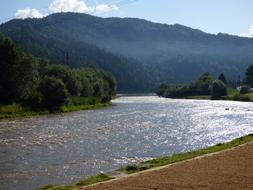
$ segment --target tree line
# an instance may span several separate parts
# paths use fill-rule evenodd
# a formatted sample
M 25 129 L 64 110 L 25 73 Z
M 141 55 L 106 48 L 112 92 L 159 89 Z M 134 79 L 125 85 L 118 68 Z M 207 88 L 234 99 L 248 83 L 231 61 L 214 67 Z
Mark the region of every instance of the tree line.
M 245 75 L 245 78 L 237 83 L 238 87 L 232 82 L 228 82 L 224 74 L 222 72 L 217 79 L 213 79 L 213 78 L 210 73 L 207 72 L 200 76 L 199 80 L 194 81 L 189 84 L 174 85 L 167 82 L 164 82 L 157 86 L 155 92 L 156 90 L 157 95 L 160 96 L 170 98 L 184 98 L 196 96 L 211 96 L 211 99 L 221 99 L 222 97 L 226 97 L 228 94 L 228 88 L 233 88 L 237 90 L 239 90 L 240 94 L 235 94 L 234 98 L 232 99 L 239 100 L 243 100 L 247 101 L 251 99 L 250 98 L 244 95 L 242 95 L 252 91 L 251 89 L 253 86 L 253 65 L 252 65 L 247 68 Z
M 19 103 L 33 110 L 47 110 L 51 112 L 59 110 L 63 105 L 80 104 L 87 103 L 94 104 L 98 101 L 102 103 L 109 102 L 116 93 L 116 80 L 112 75 L 100 70 L 93 66 L 77 69 L 73 69 L 66 66 L 49 64 L 44 60 L 36 58 L 30 54 L 25 52 L 16 46 L 11 40 L 0 33 L 0 105 L 5 105 L 15 103 Z

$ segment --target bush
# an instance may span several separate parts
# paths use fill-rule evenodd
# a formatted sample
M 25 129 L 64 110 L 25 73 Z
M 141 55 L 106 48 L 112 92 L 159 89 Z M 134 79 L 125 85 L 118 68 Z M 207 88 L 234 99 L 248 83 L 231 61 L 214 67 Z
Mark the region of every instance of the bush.
M 53 112 L 60 109 L 60 107 L 66 104 L 68 99 L 68 92 L 64 84 L 61 79 L 57 79 L 54 77 L 49 77 L 47 76 L 42 79 L 39 85 L 39 91 L 41 92 L 42 96 L 42 100 L 44 107 L 50 111 L 51 112 Z
M 0 108 L 0 113 L 3 115 L 7 115 L 16 114 L 24 112 L 24 111 L 21 105 L 14 103 L 13 104 L 5 105 L 1 105 Z
M 227 95 L 227 91 L 226 86 L 223 82 L 219 80 L 215 80 L 212 85 L 211 92 L 212 97 L 210 98 L 215 99 L 219 99 L 222 97 L 220 96 L 225 96 Z
M 109 95 L 106 95 L 101 98 L 101 103 L 105 103 L 110 102 L 111 98 Z
M 251 92 L 251 88 L 249 86 L 245 85 L 241 87 L 240 92 L 241 94 L 245 94 Z
M 30 108 L 34 111 L 37 111 L 41 109 L 42 107 L 42 94 L 39 92 L 35 90 L 36 91 L 33 91 L 26 95 L 26 96 L 23 101 L 24 106 L 28 106 Z
M 251 101 L 251 98 L 248 96 L 244 94 L 236 94 L 233 96 L 233 100 L 238 101 L 242 101 L 246 102 Z
M 129 165 L 127 166 L 126 166 L 125 170 L 129 172 L 138 170 L 138 167 L 135 165 Z

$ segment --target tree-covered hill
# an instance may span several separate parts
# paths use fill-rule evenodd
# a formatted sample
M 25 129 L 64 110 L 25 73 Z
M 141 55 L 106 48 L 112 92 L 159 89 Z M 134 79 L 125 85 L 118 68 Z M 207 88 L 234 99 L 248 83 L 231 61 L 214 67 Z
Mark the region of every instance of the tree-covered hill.
M 253 62 L 253 39 L 245 38 L 223 34 L 216 35 L 205 33 L 199 30 L 177 24 L 171 25 L 155 23 L 140 19 L 130 18 L 101 18 L 85 14 L 73 13 L 58 13 L 46 17 L 42 19 L 13 20 L 1 25 L 0 30 L 8 36 L 12 38 L 14 42 L 37 56 L 47 58 L 51 61 L 76 67 L 88 64 L 95 64 L 107 71 L 112 72 L 116 77 L 118 81 L 119 90 L 128 91 L 139 91 L 150 90 L 158 83 L 162 81 L 169 81 L 175 83 L 182 83 L 192 81 L 201 74 L 208 71 L 214 76 L 223 73 L 227 76 L 228 80 L 233 80 L 244 73 L 245 69 Z
M 38 59 L 32 55 L 25 52 L 20 48 L 17 47 L 11 40 L 0 33 L 0 119 L 3 118 L 16 115 L 21 116 L 32 113 L 63 111 L 85 109 L 90 106 L 94 107 L 107 104 L 116 93 L 116 79 L 110 74 L 91 66 L 86 68 L 72 69 L 66 66 L 61 65 L 49 64 L 44 60 Z

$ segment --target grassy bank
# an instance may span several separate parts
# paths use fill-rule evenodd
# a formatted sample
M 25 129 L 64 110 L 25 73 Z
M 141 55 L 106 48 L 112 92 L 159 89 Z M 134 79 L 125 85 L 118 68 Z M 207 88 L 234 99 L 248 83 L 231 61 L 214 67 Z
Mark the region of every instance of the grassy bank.
M 228 95 L 226 96 L 221 97 L 221 100 L 225 100 L 238 101 L 253 102 L 253 92 L 248 93 L 244 94 L 240 94 L 236 89 L 228 88 Z M 206 95 L 204 96 L 190 96 L 185 99 L 207 100 L 211 100 L 211 95 Z
M 100 175 L 90 177 L 85 179 L 81 180 L 78 182 L 74 184 L 68 185 L 46 185 L 42 187 L 35 189 L 38 190 L 72 190 L 82 186 L 85 186 L 101 182 L 106 181 L 113 179 L 113 177 L 111 177 L 105 174 L 98 174 Z
M 227 143 L 219 144 L 203 149 L 190 152 L 184 153 L 175 154 L 171 156 L 158 158 L 143 162 L 139 163 L 141 164 L 127 166 L 120 169 L 118 170 L 128 174 L 137 172 L 157 167 L 163 166 L 177 162 L 186 160 L 190 159 L 207 154 L 213 153 L 224 150 L 232 148 L 249 142 L 253 141 L 253 134 L 252 134 L 239 138 Z
M 38 112 L 32 111 L 23 107 L 19 104 L 12 104 L 10 105 L 4 105 L 0 106 L 0 120 L 3 119 L 8 119 L 24 117 L 40 115 L 46 114 L 50 114 L 49 113 L 48 111 L 36 111 Z
M 123 167 L 116 171 L 118 171 L 126 174 L 130 174 L 150 169 L 167 165 L 181 161 L 187 160 L 190 159 L 207 154 L 213 153 L 224 150 L 236 147 L 243 144 L 253 141 L 253 134 L 251 134 L 234 140 L 227 143 L 219 144 L 203 149 L 190 152 L 184 153 L 175 154 L 171 156 L 158 158 L 143 162 L 140 163 L 135 165 L 131 165 L 124 167 Z M 104 174 L 99 174 L 99 175 L 87 178 L 78 182 L 74 184 L 68 185 L 48 185 L 41 187 L 35 190 L 73 190 L 79 187 L 93 184 L 114 179 L 112 176 Z
M 106 103 L 101 103 L 100 99 L 94 98 L 81 98 L 71 97 L 70 101 L 71 103 L 62 107 L 57 111 L 53 112 L 56 113 L 63 113 L 76 111 L 85 110 L 96 109 L 106 107 L 111 105 L 110 101 Z M 34 111 L 33 111 L 28 108 L 24 107 L 20 104 L 13 104 L 9 105 L 4 105 L 0 106 L 0 120 L 3 119 L 10 119 L 26 117 L 40 115 L 50 114 L 50 112 L 46 110 Z

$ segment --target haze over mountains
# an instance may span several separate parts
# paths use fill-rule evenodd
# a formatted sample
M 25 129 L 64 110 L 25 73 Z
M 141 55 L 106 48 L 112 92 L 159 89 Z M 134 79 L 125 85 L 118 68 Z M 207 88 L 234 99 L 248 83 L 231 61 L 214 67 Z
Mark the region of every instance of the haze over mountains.
M 238 75 L 242 75 L 248 66 L 253 63 L 253 39 L 223 34 L 214 35 L 205 33 L 201 31 L 180 25 L 170 25 L 154 23 L 145 20 L 132 18 L 101 18 L 85 14 L 75 13 L 57 13 L 41 19 L 12 20 L 4 24 L 0 25 L 0 30 L 14 41 L 18 45 L 38 57 L 48 59 L 50 63 L 67 64 L 72 67 L 80 67 L 90 64 L 94 64 L 101 68 L 114 74 L 118 82 L 118 90 L 128 92 L 137 92 L 152 91 L 156 84 L 163 81 L 169 81 L 173 83 L 185 83 L 196 79 L 204 72 L 208 71 L 215 76 L 215 77 L 223 71 L 229 80 L 233 80 L 237 79 Z

